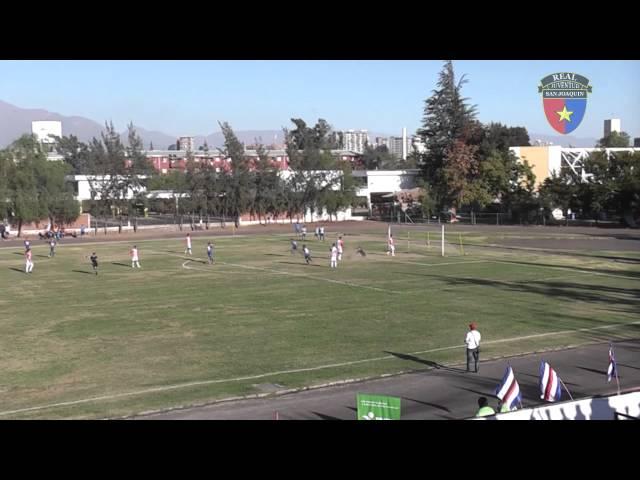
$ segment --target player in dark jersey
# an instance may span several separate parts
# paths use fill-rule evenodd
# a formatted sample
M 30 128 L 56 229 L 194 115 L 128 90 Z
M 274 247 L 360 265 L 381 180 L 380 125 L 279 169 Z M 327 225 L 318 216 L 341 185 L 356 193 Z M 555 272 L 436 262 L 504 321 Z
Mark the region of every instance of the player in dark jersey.
M 92 265 L 92 267 L 96 275 L 98 275 L 98 258 L 95 252 L 94 251 L 90 257 L 90 258 Z

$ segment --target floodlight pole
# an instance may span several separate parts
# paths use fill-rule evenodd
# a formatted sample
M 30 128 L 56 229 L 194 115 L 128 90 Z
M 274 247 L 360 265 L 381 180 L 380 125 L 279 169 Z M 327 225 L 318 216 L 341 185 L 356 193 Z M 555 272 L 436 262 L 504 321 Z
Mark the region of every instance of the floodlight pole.
M 441 256 L 444 257 L 444 230 L 445 228 L 443 223 L 441 226 Z

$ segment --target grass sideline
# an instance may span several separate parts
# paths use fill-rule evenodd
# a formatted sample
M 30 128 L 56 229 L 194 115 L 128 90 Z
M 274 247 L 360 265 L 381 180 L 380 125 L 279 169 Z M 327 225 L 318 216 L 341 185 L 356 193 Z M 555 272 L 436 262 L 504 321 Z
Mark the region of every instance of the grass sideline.
M 640 254 L 633 252 L 589 252 L 549 255 L 541 251 L 464 246 L 465 255 L 451 248 L 445 258 L 439 257 L 439 232 L 430 233 L 431 249 L 423 238 L 412 232 L 410 245 L 397 233 L 397 257 L 384 255 L 384 227 L 374 231 L 345 235 L 346 257 L 335 272 L 328 268 L 328 242 L 307 241 L 315 259 L 313 265 L 305 265 L 300 255 L 289 254 L 288 234 L 215 238 L 217 265 L 206 265 L 206 237 L 194 238 L 194 257 L 185 257 L 182 239 L 138 241 L 142 270 L 131 270 L 127 243 L 61 244 L 52 260 L 44 243 L 34 242 L 35 273 L 25 276 L 21 247 L 0 249 L 0 360 L 0 418 L 104 418 L 209 401 L 232 396 L 264 393 L 270 383 L 293 388 L 350 378 L 371 376 L 425 367 L 421 361 L 447 363 L 463 360 L 462 343 L 468 321 L 476 320 L 485 340 L 484 357 L 505 355 L 584 342 L 637 336 L 640 282 Z M 465 241 L 479 245 L 491 245 L 497 240 L 485 232 L 464 234 Z M 93 275 L 87 256 L 95 249 L 100 259 L 100 275 Z M 354 254 L 358 244 L 369 253 L 365 259 Z M 446 238 L 454 246 L 460 237 L 458 232 Z M 612 254 L 629 262 L 611 261 Z

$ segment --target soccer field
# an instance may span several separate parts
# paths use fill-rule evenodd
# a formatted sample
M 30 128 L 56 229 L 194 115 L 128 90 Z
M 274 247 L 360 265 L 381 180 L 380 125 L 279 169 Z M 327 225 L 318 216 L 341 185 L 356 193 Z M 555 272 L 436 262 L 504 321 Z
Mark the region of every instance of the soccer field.
M 345 256 L 335 271 L 329 268 L 329 248 L 339 227 L 333 224 L 326 242 L 307 240 L 314 262 L 306 266 L 300 254 L 290 254 L 289 234 L 213 237 L 199 236 L 193 239 L 193 257 L 185 256 L 183 238 L 137 240 L 142 268 L 132 270 L 128 251 L 134 242 L 61 243 L 54 258 L 47 258 L 48 245 L 34 241 L 34 273 L 24 274 L 23 247 L 0 248 L 0 418 L 98 418 L 123 416 L 146 411 L 204 403 L 220 399 L 417 369 L 438 363 L 461 363 L 464 359 L 463 339 L 470 321 L 476 321 L 483 338 L 481 359 L 635 336 L 640 332 L 640 251 L 550 251 L 515 244 L 528 241 L 527 233 L 512 234 L 510 247 L 495 245 L 505 234 L 460 230 L 447 235 L 447 256 L 440 257 L 438 227 L 431 228 L 429 249 L 425 231 L 412 231 L 407 243 L 407 228 L 393 227 L 398 251 L 394 258 L 385 254 L 386 224 L 345 234 Z M 206 264 L 206 242 L 215 241 L 216 265 Z M 95 250 L 100 260 L 99 275 L 94 275 L 88 257 Z M 355 254 L 357 245 L 365 249 L 366 258 Z M 464 256 L 458 245 L 464 240 Z

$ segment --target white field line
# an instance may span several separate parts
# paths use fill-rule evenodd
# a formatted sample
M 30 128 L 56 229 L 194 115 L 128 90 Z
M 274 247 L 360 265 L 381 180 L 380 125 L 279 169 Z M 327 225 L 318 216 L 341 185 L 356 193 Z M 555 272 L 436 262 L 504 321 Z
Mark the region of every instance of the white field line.
M 474 261 L 448 262 L 440 263 L 426 263 L 414 262 L 394 261 L 391 262 L 395 263 L 406 264 L 411 265 L 434 266 L 439 266 L 452 265 L 463 264 L 486 263 L 494 263 L 494 260 L 476 260 Z
M 326 278 L 284 271 L 263 267 L 254 266 L 217 261 L 217 264 L 230 266 L 240 268 L 262 271 L 274 274 L 285 275 L 322 281 L 344 285 L 352 287 L 368 289 L 385 293 L 402 294 L 407 292 L 396 291 L 364 285 L 361 285 L 344 281 L 335 280 Z M 185 265 L 192 260 L 203 261 L 205 260 L 195 257 L 192 259 L 187 259 L 182 265 L 183 268 L 188 269 L 193 269 Z M 186 259 L 184 255 L 169 254 L 169 255 L 178 256 L 181 258 Z
M 148 239 L 138 239 L 132 238 L 128 240 L 99 241 L 95 242 L 91 241 L 84 242 L 80 241 L 71 243 L 67 243 L 63 242 L 58 244 L 56 248 L 73 247 L 85 247 L 89 250 L 94 245 L 125 244 L 133 245 L 134 244 L 144 244 L 148 242 L 169 242 L 179 240 L 184 240 L 184 235 L 180 236 Z M 197 240 L 201 239 L 206 241 L 210 238 L 215 239 L 242 238 L 250 238 L 259 237 L 266 234 L 235 234 L 237 235 L 228 234 L 230 235 L 212 235 L 211 237 L 203 236 L 191 237 Z M 267 234 L 267 238 L 264 238 L 265 241 L 281 241 L 281 239 L 274 239 L 268 237 L 290 237 L 293 235 L 287 234 L 279 234 Z M 0 250 L 23 250 L 24 246 L 20 244 L 13 246 L 0 247 Z M 37 247 L 48 248 L 48 244 L 44 243 L 38 243 L 34 240 L 31 246 L 32 249 Z
M 595 275 L 602 276 L 625 279 L 626 280 L 636 280 L 640 281 L 640 277 L 638 278 L 634 278 L 630 276 L 617 275 L 593 271 L 586 271 L 587 269 L 580 270 L 576 270 L 575 268 L 559 266 L 532 264 L 528 263 L 524 266 L 531 267 L 554 269 L 561 270 L 589 275 Z M 510 265 L 523 265 L 520 263 L 515 263 L 506 261 L 494 260 L 492 262 Z
M 397 358 L 393 355 L 389 355 L 353 361 L 297 369 L 285 370 L 249 376 L 212 380 L 208 380 L 156 387 L 131 392 L 93 397 L 84 399 L 13 410 L 0 412 L 0 417 L 13 414 L 81 404 L 104 400 L 110 400 L 125 397 L 198 386 L 251 380 L 273 376 L 313 371 Z M 534 338 L 606 329 L 640 324 L 640 321 L 624 323 L 601 326 L 536 334 L 489 341 L 484 341 L 482 345 L 512 342 Z M 454 346 L 444 347 L 408 353 L 408 355 L 415 355 L 461 348 L 465 345 L 456 345 Z

